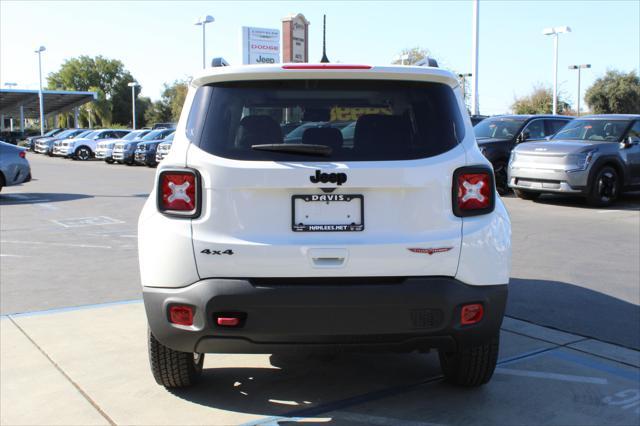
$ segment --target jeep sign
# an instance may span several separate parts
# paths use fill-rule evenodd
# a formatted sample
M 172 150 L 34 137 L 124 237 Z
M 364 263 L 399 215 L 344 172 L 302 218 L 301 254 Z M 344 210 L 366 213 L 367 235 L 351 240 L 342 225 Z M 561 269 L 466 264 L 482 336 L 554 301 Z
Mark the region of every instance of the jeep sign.
M 269 29 L 250 27 L 242 27 L 242 40 L 243 64 L 271 64 L 280 63 L 280 31 L 277 29 Z

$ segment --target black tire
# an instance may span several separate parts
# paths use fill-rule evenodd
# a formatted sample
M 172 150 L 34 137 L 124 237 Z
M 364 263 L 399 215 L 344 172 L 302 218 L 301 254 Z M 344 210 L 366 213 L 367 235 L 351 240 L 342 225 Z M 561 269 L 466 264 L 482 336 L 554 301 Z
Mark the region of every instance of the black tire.
M 74 154 L 73 158 L 82 161 L 86 161 L 92 158 L 92 152 L 88 147 L 82 146 L 78 148 L 77 148 Z
M 537 192 L 527 191 L 526 190 L 514 189 L 514 194 L 519 198 L 526 200 L 534 200 L 538 199 L 541 194 Z
M 155 380 L 158 384 L 168 388 L 179 388 L 191 386 L 197 382 L 202 373 L 204 358 L 204 354 L 199 354 L 176 351 L 165 346 L 158 341 L 149 330 L 148 349 L 151 370 Z
M 617 200 L 620 189 L 620 181 L 618 173 L 612 166 L 606 166 L 597 171 L 588 190 L 587 201 L 591 206 L 598 207 L 606 207 L 612 205 Z
M 113 164 L 114 162 L 114 160 L 112 159 L 107 158 L 106 160 L 105 158 L 105 162 L 108 164 Z
M 5 185 L 6 184 L 4 176 L 1 172 L 0 175 L 0 192 Z
M 499 160 L 493 166 L 494 170 L 495 182 L 497 192 L 502 196 L 509 193 L 508 181 L 507 166 L 507 162 Z
M 459 386 L 468 387 L 476 387 L 487 383 L 491 378 L 494 372 L 497 363 L 499 348 L 499 335 L 497 335 L 485 343 L 477 346 L 465 347 L 459 347 L 457 352 L 451 352 L 439 351 L 440 364 L 446 380 L 451 383 Z

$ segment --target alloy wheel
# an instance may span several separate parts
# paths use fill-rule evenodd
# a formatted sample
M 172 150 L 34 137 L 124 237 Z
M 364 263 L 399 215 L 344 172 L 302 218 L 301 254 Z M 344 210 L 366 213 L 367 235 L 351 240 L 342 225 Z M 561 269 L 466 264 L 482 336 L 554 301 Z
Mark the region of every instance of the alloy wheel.
M 614 173 L 607 171 L 600 175 L 597 185 L 598 191 L 600 198 L 603 202 L 608 202 L 613 199 L 617 197 L 617 179 Z

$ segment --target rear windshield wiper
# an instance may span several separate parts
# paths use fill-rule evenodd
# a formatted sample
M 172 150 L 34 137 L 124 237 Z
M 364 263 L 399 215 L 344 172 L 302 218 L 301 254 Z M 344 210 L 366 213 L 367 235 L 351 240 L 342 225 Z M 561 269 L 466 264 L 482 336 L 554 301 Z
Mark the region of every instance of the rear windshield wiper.
M 310 155 L 316 155 L 329 156 L 332 152 L 332 148 L 325 145 L 303 144 L 284 144 L 259 144 L 250 146 L 253 150 L 258 150 L 280 152 L 292 153 Z

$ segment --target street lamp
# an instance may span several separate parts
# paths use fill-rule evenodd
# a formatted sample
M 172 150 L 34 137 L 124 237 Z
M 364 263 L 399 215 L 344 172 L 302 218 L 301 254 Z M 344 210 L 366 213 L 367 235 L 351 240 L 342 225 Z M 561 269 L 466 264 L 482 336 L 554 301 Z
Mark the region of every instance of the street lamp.
M 41 136 L 45 135 L 44 134 L 44 113 L 43 102 L 42 79 L 41 55 L 41 53 L 47 49 L 43 46 L 40 46 L 37 50 L 33 51 L 38 54 L 39 70 L 39 100 L 40 118 Z
M 566 33 L 571 32 L 570 27 L 566 26 L 562 26 L 558 27 L 548 28 L 543 29 L 543 35 L 552 35 L 554 38 L 554 72 L 553 95 L 553 110 L 552 112 L 555 116 L 557 113 L 557 82 L 558 60 L 558 35 L 561 33 Z
M 135 88 L 139 86 L 140 86 L 136 81 L 128 83 L 128 86 L 131 87 L 132 91 L 132 126 L 133 130 L 136 130 L 136 116 L 135 101 L 136 97 Z
M 577 94 L 578 92 L 577 103 L 577 115 L 579 118 L 580 114 L 580 97 L 581 99 L 580 83 L 581 69 L 586 69 L 591 68 L 591 64 L 582 64 L 580 65 L 571 65 L 567 68 L 570 69 L 577 69 L 578 71 L 578 89 Z
M 211 23 L 215 21 L 214 17 L 213 17 L 209 15 L 205 15 L 207 16 L 199 17 L 198 19 L 195 23 L 195 25 L 200 26 L 202 26 L 202 38 L 203 52 L 202 56 L 203 70 L 206 66 L 205 57 L 206 57 L 205 50 L 205 44 L 206 46 L 205 37 L 205 28 L 206 24 Z

